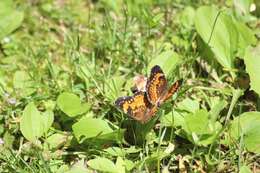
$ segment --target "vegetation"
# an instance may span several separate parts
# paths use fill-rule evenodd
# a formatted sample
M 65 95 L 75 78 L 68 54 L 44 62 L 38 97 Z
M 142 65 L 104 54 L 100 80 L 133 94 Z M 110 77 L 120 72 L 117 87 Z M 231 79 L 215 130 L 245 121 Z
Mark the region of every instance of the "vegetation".
M 94 1 L 78 0 L 0 0 L 0 158 L 0 172 L 74 173 L 91 172 L 111 172 L 115 173 L 134 172 L 235 172 L 245 173 L 260 171 L 260 78 L 260 58 L 259 29 L 260 1 L 247 0 L 209 1 L 153 0 L 137 1 L 125 0 L 98 0 Z M 117 108 L 114 103 L 119 96 L 132 95 L 133 79 L 138 73 L 149 77 L 150 69 L 155 65 L 159 65 L 165 72 L 169 85 L 180 79 L 184 79 L 181 88 L 169 101 L 162 105 L 154 118 L 147 123 L 142 124 L 132 119 Z

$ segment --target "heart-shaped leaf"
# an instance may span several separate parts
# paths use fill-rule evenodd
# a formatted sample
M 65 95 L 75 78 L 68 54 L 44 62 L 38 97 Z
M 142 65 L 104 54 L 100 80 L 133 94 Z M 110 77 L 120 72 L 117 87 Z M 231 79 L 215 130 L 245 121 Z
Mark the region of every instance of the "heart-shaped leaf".
M 31 141 L 34 141 L 43 134 L 42 118 L 41 117 L 40 113 L 35 106 L 33 102 L 30 102 L 25 108 L 23 112 L 23 113 L 20 124 L 20 128 L 22 133 L 25 138 Z
M 93 118 L 85 118 L 85 117 L 81 119 L 76 123 L 72 126 L 73 132 L 76 137 L 78 140 L 78 142 L 83 135 L 84 139 L 96 137 L 100 137 L 103 135 L 108 134 L 113 132 L 113 131 L 109 126 L 107 122 L 101 119 Z
M 53 114 L 53 112 L 49 111 L 46 112 L 42 114 L 39 112 L 33 102 L 30 102 L 25 108 L 23 112 L 23 114 L 21 118 L 20 127 L 22 133 L 25 138 L 33 142 L 43 135 L 45 133 L 46 133 L 52 124 L 54 119 Z
M 72 93 L 64 92 L 58 96 L 57 103 L 58 107 L 66 114 L 71 117 L 74 117 L 85 112 L 90 108 L 88 104 L 81 104 L 80 98 L 76 95 Z
M 199 8 L 198 9 L 195 16 L 195 26 L 197 31 L 205 43 L 208 43 L 212 51 L 214 52 L 216 60 L 224 67 L 228 69 L 234 68 L 233 67 L 233 61 L 235 57 L 235 51 L 237 50 L 238 38 L 238 33 L 235 25 L 231 17 L 223 12 L 221 12 L 214 7 L 208 6 L 203 6 Z

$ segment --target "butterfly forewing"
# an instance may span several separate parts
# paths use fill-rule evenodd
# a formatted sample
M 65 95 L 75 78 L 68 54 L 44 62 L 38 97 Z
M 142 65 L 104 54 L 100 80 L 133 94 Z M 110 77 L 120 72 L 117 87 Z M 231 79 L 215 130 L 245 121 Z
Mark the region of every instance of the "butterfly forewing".
M 146 90 L 148 99 L 151 104 L 156 105 L 157 103 L 162 97 L 166 92 L 165 92 L 167 89 L 167 81 L 163 72 L 161 68 L 157 65 L 151 69 L 150 77 L 147 83 Z
M 182 80 L 179 80 L 175 82 L 169 89 L 162 100 L 162 102 L 164 102 L 171 98 L 174 93 L 176 93 L 177 89 L 178 90 L 182 83 Z

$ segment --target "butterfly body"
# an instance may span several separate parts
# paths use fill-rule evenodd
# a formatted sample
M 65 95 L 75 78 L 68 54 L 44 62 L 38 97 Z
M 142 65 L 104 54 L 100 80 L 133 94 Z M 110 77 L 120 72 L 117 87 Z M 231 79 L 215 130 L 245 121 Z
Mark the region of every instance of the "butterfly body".
M 132 96 L 119 97 L 115 102 L 116 105 L 123 110 L 123 112 L 127 114 L 134 119 L 142 123 L 145 123 L 151 119 L 156 113 L 161 104 L 168 100 L 178 89 L 180 87 L 181 81 L 182 80 L 180 80 L 176 82 L 171 86 L 169 90 L 167 88 L 167 81 L 165 76 L 163 72 L 160 67 L 156 64 L 151 70 L 150 76 L 147 82 L 146 87 L 146 91 L 138 91 Z

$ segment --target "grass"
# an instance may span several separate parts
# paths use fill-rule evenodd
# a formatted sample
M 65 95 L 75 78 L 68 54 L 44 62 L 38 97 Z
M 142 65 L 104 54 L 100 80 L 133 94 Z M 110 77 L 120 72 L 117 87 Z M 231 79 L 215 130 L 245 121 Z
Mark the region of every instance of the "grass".
M 0 172 L 40 172 L 44 173 L 57 172 L 107 172 L 249 172 L 258 172 L 260 168 L 259 150 L 257 146 L 260 131 L 253 127 L 259 127 L 259 92 L 253 86 L 256 79 L 252 74 L 245 58 L 246 46 L 259 47 L 259 35 L 257 35 L 259 19 L 259 5 L 254 12 L 245 12 L 236 6 L 238 2 L 210 1 L 89 1 L 40 0 L 34 1 L 16 0 L 12 2 L 7 0 L 0 7 L 10 6 L 14 10 L 22 13 L 23 19 L 21 23 L 16 19 L 10 20 L 14 27 L 0 39 L 0 92 L 1 96 L 0 109 Z M 114 102 L 118 97 L 132 94 L 133 78 L 140 73 L 148 77 L 151 67 L 157 64 L 161 65 L 170 84 L 179 79 L 184 79 L 183 85 L 170 101 L 164 104 L 153 119 L 145 124 L 139 124 L 114 106 Z M 239 30 L 237 35 L 243 32 L 247 36 L 243 41 L 236 42 L 233 26 L 229 23 L 228 28 L 233 37 L 230 37 L 231 47 L 236 43 L 240 44 L 231 56 L 238 57 L 231 60 L 231 68 L 223 64 L 219 56 L 229 37 L 221 35 L 226 33 L 225 27 L 220 33 L 218 26 L 229 21 L 231 14 L 236 25 L 244 24 L 249 30 Z M 212 27 L 206 25 L 207 19 L 211 14 L 205 14 L 204 26 L 197 25 L 195 17 L 196 9 L 212 3 L 222 11 L 214 18 Z M 7 28 L 12 25 L 0 13 L 0 25 Z M 229 17 L 221 16 L 226 9 Z M 252 127 L 251 131 L 246 131 L 243 127 Z M 214 34 L 220 34 L 220 43 Z M 227 45 L 223 53 L 229 52 Z M 205 39 L 203 34 L 208 35 L 210 39 Z M 240 7 L 246 10 L 246 4 Z

